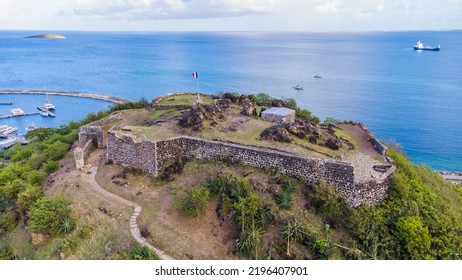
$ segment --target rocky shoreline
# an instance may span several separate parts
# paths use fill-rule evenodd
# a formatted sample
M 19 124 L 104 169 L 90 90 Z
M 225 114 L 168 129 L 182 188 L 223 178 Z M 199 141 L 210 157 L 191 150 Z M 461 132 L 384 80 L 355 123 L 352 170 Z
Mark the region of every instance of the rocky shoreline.
M 462 183 L 462 172 L 450 171 L 438 170 L 434 172 L 436 172 L 442 176 L 445 180 L 454 184 L 458 184 L 461 185 Z
M 439 170 L 434 171 L 440 174 L 440 175 L 447 176 L 462 176 L 462 172 L 451 171 Z

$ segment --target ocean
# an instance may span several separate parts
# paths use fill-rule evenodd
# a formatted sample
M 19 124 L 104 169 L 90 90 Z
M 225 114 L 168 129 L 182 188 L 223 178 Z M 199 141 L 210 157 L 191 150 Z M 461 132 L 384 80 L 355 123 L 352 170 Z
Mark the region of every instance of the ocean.
M 117 96 L 135 100 L 143 97 L 149 100 L 167 93 L 185 91 L 198 91 L 208 93 L 227 92 L 252 93 L 265 92 L 275 97 L 295 99 L 301 107 L 307 108 L 322 119 L 328 117 L 365 123 L 368 128 L 381 139 L 399 144 L 414 162 L 427 165 L 435 169 L 462 171 L 462 66 L 462 31 L 420 32 L 322 33 L 255 33 L 251 32 L 197 33 L 59 32 L 67 38 L 60 40 L 23 39 L 25 36 L 46 33 L 42 31 L 0 31 L 0 89 L 32 89 L 91 92 Z M 21 133 L 29 125 L 57 127 L 72 120 L 80 119 L 90 112 L 107 109 L 110 103 L 79 98 L 48 96 L 49 100 L 57 106 L 57 118 L 45 118 L 38 115 L 4 120 L 0 120 L 0 124 L 16 125 Z M 12 101 L 26 111 L 33 111 L 46 100 L 45 96 L 12 96 L 0 95 L 0 101 Z M 414 51 L 412 47 L 419 40 L 434 46 L 441 44 L 441 52 L 428 52 Z M 0 114 L 8 114 L 12 106 L 0 105 Z M 305 90 L 297 91 L 291 87 L 301 83 Z M 192 79 L 191 72 L 198 72 L 199 79 Z M 313 75 L 323 76 L 316 80 Z

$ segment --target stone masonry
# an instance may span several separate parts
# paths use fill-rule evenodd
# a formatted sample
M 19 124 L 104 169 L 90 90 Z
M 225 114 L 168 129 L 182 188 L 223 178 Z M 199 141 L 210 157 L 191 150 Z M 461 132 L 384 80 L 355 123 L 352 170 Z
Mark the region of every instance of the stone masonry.
M 309 183 L 315 183 L 321 180 L 326 180 L 334 186 L 336 191 L 350 206 L 355 207 L 365 204 L 374 204 L 384 199 L 388 187 L 387 178 L 395 170 L 391 170 L 378 179 L 374 179 L 369 182 L 358 184 L 354 183 L 354 168 L 348 163 L 332 160 L 314 158 L 306 156 L 297 155 L 270 149 L 217 141 L 213 141 L 184 136 L 167 139 L 160 141 L 147 141 L 135 142 L 132 137 L 125 134 L 121 135 L 110 129 L 107 138 L 107 158 L 115 163 L 125 166 L 137 166 L 150 175 L 156 177 L 178 157 L 193 158 L 216 162 L 224 162 L 231 161 L 250 166 L 267 169 L 273 168 L 284 174 L 300 178 Z

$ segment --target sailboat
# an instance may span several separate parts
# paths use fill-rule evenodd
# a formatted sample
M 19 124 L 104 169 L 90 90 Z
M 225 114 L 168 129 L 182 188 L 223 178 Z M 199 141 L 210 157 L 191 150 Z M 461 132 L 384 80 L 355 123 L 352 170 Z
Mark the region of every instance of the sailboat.
M 43 108 L 45 108 L 47 110 L 55 110 L 55 106 L 51 103 L 50 103 L 48 99 L 48 95 L 46 92 L 47 99 L 46 97 L 46 102 L 44 103 Z
M 16 107 L 10 110 L 10 112 L 11 112 L 13 116 L 20 116 L 25 114 L 23 110 L 17 106 Z M 14 100 L 13 103 L 15 103 Z

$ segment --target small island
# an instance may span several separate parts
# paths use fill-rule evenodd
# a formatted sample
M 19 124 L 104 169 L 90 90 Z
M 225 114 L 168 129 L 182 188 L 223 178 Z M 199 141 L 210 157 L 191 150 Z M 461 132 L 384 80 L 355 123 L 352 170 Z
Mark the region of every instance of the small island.
M 67 38 L 63 36 L 58 34 L 38 34 L 40 35 L 35 35 L 24 37 L 27 39 L 65 39 Z

